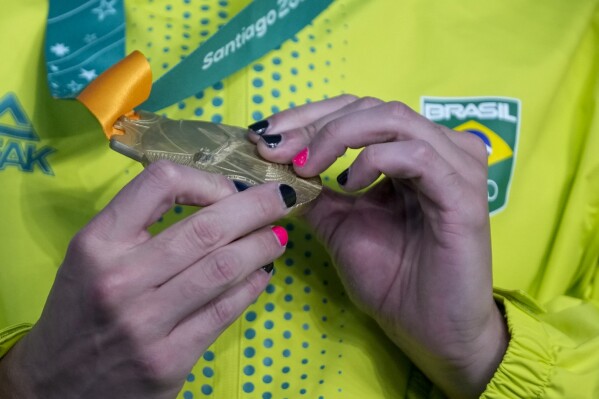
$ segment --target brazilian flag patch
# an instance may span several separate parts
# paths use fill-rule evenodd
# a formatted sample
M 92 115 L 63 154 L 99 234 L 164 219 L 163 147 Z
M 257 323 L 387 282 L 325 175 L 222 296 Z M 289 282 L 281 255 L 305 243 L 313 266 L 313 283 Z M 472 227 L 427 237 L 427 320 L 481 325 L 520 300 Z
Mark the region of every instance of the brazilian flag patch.
M 506 207 L 515 163 L 520 123 L 521 104 L 518 99 L 499 97 L 454 97 L 450 98 L 430 97 L 423 97 L 421 101 L 421 109 L 424 116 L 434 122 L 455 130 L 477 135 L 486 144 L 487 148 L 489 170 L 488 175 L 488 192 L 489 210 L 491 214 L 498 212 Z

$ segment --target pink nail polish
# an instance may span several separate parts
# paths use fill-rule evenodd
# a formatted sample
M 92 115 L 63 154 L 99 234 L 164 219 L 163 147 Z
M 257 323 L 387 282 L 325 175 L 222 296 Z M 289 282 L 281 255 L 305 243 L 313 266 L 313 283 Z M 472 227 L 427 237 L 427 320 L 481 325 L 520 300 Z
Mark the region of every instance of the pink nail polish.
M 271 228 L 273 232 L 276 236 L 281 246 L 285 246 L 287 244 L 288 240 L 288 234 L 285 228 L 284 228 L 280 226 L 275 226 Z
M 308 147 L 306 147 L 295 156 L 292 161 L 294 165 L 298 166 L 299 167 L 303 167 L 306 163 L 308 159 L 309 153 Z

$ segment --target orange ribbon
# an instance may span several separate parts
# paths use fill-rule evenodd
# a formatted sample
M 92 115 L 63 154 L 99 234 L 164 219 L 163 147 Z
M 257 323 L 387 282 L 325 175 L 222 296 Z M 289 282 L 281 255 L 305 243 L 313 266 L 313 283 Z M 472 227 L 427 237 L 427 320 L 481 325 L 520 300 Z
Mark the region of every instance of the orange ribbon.
M 142 103 L 149 97 L 152 85 L 152 76 L 150 66 L 142 52 L 135 51 L 105 71 L 80 93 L 77 99 L 86 106 L 99 121 L 108 139 L 113 135 L 117 134 L 122 135 L 122 131 L 114 128 L 114 124 L 120 116 L 132 113 L 134 108 Z

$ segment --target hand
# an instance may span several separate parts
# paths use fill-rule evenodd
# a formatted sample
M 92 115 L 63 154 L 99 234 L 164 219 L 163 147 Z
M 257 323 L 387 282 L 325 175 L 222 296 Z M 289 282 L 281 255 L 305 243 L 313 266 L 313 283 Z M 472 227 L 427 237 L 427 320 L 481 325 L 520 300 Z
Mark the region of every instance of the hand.
M 493 299 L 492 292 L 490 233 L 487 198 L 487 154 L 483 142 L 473 135 L 448 129 L 430 122 L 401 103 L 342 96 L 285 111 L 269 118 L 267 130 L 264 123 L 252 127 L 263 135 L 250 134 L 262 156 L 274 162 L 287 163 L 293 160 L 296 172 L 303 177 L 315 176 L 324 171 L 349 148 L 365 148 L 347 171 L 340 174 L 338 180 L 344 190 L 352 192 L 369 187 L 382 174 L 386 177 L 362 194 L 348 195 L 326 190 L 306 216 L 333 256 L 343 283 L 354 302 L 377 321 L 391 339 L 448 395 L 458 397 L 476 397 L 483 391 L 505 353 L 508 338 L 503 318 Z
M 10 398 L 174 398 L 192 367 L 210 344 L 266 288 L 271 272 L 260 268 L 284 253 L 287 233 L 280 227 L 273 228 L 268 225 L 286 214 L 296 197 L 292 188 L 275 184 L 262 185 L 237 194 L 232 182 L 223 177 L 164 162 L 151 165 L 122 190 L 72 241 L 38 323 L 0 362 L 0 374 L 5 378 L 0 384 L 0 396 Z M 154 237 L 145 230 L 176 202 L 204 206 L 201 210 Z

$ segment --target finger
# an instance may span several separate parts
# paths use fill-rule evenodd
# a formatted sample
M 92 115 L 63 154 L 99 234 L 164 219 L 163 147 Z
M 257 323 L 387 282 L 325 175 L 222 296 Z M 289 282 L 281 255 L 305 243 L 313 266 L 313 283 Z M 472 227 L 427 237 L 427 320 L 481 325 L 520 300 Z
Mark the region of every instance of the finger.
M 314 176 L 324 171 L 340 156 L 349 148 L 359 148 L 374 144 L 405 140 L 418 139 L 426 141 L 438 150 L 443 157 L 457 169 L 459 164 L 464 162 L 464 151 L 451 141 L 440 127 L 421 116 L 402 103 L 390 102 L 365 110 L 352 113 L 330 122 L 322 128 L 309 145 L 298 153 L 293 159 L 296 172 L 305 177 Z
M 319 101 L 288 109 L 270 116 L 268 119 L 257 122 L 249 126 L 249 133 L 250 140 L 257 142 L 260 135 L 279 133 L 309 124 L 318 119 L 339 109 L 356 100 L 355 96 L 345 94 L 329 99 Z
M 212 174 L 188 167 L 179 165 L 165 161 L 159 161 L 151 164 L 120 191 L 114 199 L 94 219 L 88 227 L 107 240 L 115 242 L 134 242 L 150 238 L 145 229 L 155 222 L 176 203 L 203 206 L 209 205 L 236 192 L 234 184 L 223 176 Z
M 467 131 L 457 131 L 446 128 L 444 126 L 440 126 L 446 133 L 448 137 L 455 144 L 469 154 L 473 161 L 478 162 L 479 165 L 487 166 L 488 164 L 489 148 L 487 148 L 487 143 L 477 135 Z
M 317 235 L 327 246 L 330 242 L 330 238 L 337 229 L 342 220 L 343 221 L 350 212 L 356 200 L 356 196 L 349 196 L 332 190 L 325 186 L 322 192 L 319 196 L 309 208 L 302 216 L 306 219 Z
M 283 184 L 269 183 L 250 188 L 238 194 L 226 198 L 207 207 L 170 227 L 142 245 L 136 252 L 140 258 L 136 273 L 140 279 L 152 286 L 161 284 L 204 257 L 211 252 L 276 221 L 286 215 L 296 200 L 296 193 L 290 186 Z
M 399 142 L 373 145 L 368 147 L 359 155 L 346 173 L 342 172 L 338 180 L 346 190 L 351 191 L 362 189 L 375 182 L 382 173 L 390 178 L 405 179 L 411 180 L 417 189 L 436 204 L 441 209 L 448 210 L 454 206 L 468 186 L 469 182 L 454 169 L 437 151 L 429 142 L 422 140 L 410 140 Z
M 264 158 L 274 162 L 287 164 L 291 162 L 294 156 L 302 149 L 306 147 L 321 130 L 325 126 L 330 122 L 346 115 L 376 107 L 384 103 L 383 101 L 370 97 L 365 97 L 352 102 L 343 107 L 325 115 L 314 121 L 280 133 L 271 133 L 263 135 L 257 145 L 258 151 Z
M 222 294 L 182 321 L 170 332 L 168 338 L 173 348 L 178 348 L 177 352 L 186 357 L 180 361 L 193 365 L 206 349 L 222 332 L 238 318 L 249 305 L 253 303 L 264 290 L 268 284 L 271 274 L 260 270 L 256 270 L 248 276 L 240 283 Z
M 288 240 L 286 230 L 279 226 L 264 228 L 215 251 L 168 281 L 156 290 L 155 299 L 158 303 L 162 303 L 167 317 L 165 321 L 169 330 L 186 317 L 208 303 L 221 294 L 244 280 L 248 275 L 282 255 Z

